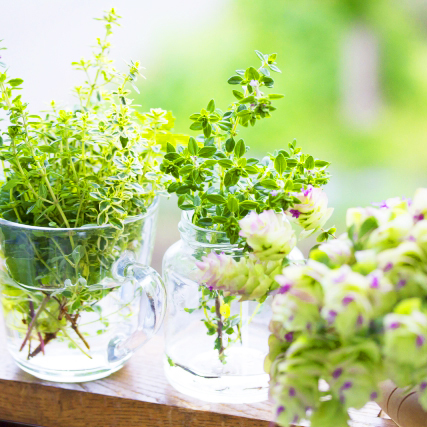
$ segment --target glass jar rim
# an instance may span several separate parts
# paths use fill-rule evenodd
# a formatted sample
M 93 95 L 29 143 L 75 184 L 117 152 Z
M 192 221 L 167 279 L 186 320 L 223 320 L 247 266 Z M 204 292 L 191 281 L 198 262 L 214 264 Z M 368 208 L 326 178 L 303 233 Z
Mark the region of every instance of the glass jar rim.
M 198 226 L 191 222 L 191 214 L 195 211 L 182 211 L 181 218 L 181 222 L 188 227 L 198 231 L 213 233 L 221 234 L 226 235 L 226 232 L 217 230 Z
M 0 218 L 0 226 L 4 226 L 11 227 L 33 231 L 54 232 L 52 233 L 63 232 L 85 232 L 87 231 L 114 228 L 112 224 L 94 225 L 89 225 L 78 227 L 63 228 L 47 227 L 31 226 L 33 225 L 22 224 L 10 221 Z M 156 196 L 145 212 L 138 215 L 129 217 L 124 220 L 124 225 L 135 222 L 151 215 L 157 210 L 159 203 L 159 198 L 160 197 Z
M 226 232 L 202 227 L 196 225 L 192 223 L 191 218 L 193 211 L 183 211 L 181 215 L 181 220 L 178 227 L 181 234 L 182 239 L 197 246 L 201 246 L 221 248 L 228 248 L 234 250 L 242 250 L 238 248 L 238 244 L 232 244 L 227 236 Z M 213 235 L 216 238 L 212 239 Z

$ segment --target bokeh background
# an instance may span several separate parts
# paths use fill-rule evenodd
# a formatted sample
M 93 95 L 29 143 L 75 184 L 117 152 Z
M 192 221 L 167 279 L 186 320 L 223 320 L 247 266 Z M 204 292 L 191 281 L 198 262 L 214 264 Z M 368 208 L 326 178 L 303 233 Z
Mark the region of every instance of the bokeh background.
M 0 0 L 0 37 L 9 50 L 0 52 L 13 75 L 24 79 L 24 95 L 34 112 L 43 110 L 51 99 L 72 104 L 71 88 L 83 78 L 69 66 L 72 61 L 88 55 L 96 37 L 102 34 L 101 24 L 91 18 L 102 15 L 102 10 L 115 6 L 122 17 L 122 26 L 115 31 L 112 54 L 119 68 L 125 68 L 124 60 L 139 59 L 144 64 L 147 79 L 139 82 L 141 94 L 137 97 L 142 109 L 160 107 L 174 111 L 177 132 L 189 133 L 189 115 L 205 106 L 212 97 L 224 109 L 233 98 L 227 80 L 234 70 L 257 64 L 258 60 L 253 51 L 257 49 L 265 53 L 277 52 L 282 74 L 277 75 L 275 93 L 286 93 L 273 117 L 241 133 L 256 157 L 281 147 L 296 137 L 302 149 L 318 158 L 332 162 L 331 171 L 333 177 L 326 190 L 335 212 L 330 224 L 335 223 L 341 232 L 344 228 L 345 210 L 351 206 L 365 205 L 396 195 L 411 196 L 416 188 L 427 184 L 427 0 L 380 0 L 372 1 L 350 0 L 124 0 L 114 3 L 101 0 L 36 0 Z M 153 265 L 159 269 L 163 251 L 179 237 L 177 227 L 179 212 L 172 200 L 163 201 Z

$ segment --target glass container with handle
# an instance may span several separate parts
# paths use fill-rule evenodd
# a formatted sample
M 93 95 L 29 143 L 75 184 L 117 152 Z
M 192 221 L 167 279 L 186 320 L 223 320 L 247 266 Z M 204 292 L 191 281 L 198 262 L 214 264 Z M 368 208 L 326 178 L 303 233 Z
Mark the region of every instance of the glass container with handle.
M 52 228 L 34 227 L 0 220 L 0 293 L 7 338 L 6 345 L 17 364 L 24 370 L 41 379 L 63 382 L 80 382 L 102 378 L 120 369 L 136 350 L 144 344 L 159 329 L 164 317 L 166 306 L 166 294 L 162 279 L 149 265 L 153 247 L 158 207 L 156 199 L 146 213 L 126 220 L 123 230 L 109 225 L 74 228 Z

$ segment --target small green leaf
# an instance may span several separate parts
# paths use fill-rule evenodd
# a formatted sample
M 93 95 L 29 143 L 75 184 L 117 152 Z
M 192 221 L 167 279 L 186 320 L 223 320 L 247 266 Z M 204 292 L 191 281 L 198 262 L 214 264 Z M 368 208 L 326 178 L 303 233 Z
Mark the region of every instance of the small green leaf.
M 199 157 L 205 158 L 209 158 L 213 156 L 216 152 L 217 151 L 216 147 L 208 146 L 209 147 L 205 147 L 201 148 L 198 154 Z
M 263 76 L 262 81 L 265 85 L 266 87 L 271 88 L 274 86 L 274 81 L 271 77 Z
M 240 84 L 243 80 L 242 76 L 236 75 L 234 76 L 233 76 L 228 79 L 228 83 L 233 85 Z
M 202 123 L 200 122 L 194 122 L 190 127 L 191 130 L 201 130 L 202 128 Z
M 16 179 L 11 179 L 5 183 L 2 188 L 4 190 L 8 190 L 12 189 L 17 185 L 18 185 L 20 181 Z
M 213 99 L 211 100 L 210 101 L 207 106 L 207 111 L 210 111 L 208 112 L 213 113 L 215 110 L 215 103 Z
M 110 224 L 115 228 L 119 230 L 123 230 L 124 229 L 124 225 L 123 221 L 117 218 L 112 217 L 112 218 L 109 219 Z
M 39 146 L 38 148 L 41 152 L 46 153 L 55 153 L 56 151 L 56 150 L 53 146 L 43 145 L 44 146 Z
M 237 143 L 235 147 L 234 152 L 236 157 L 241 157 L 245 154 L 246 150 L 246 147 L 244 142 L 243 139 L 240 139 Z
M 324 232 L 320 233 L 316 240 L 320 243 L 326 241 L 328 238 L 328 234 L 327 232 Z
M 331 163 L 326 161 L 320 160 L 315 160 L 315 167 L 319 167 L 319 168 L 327 166 L 331 165 L 329 164 Z
M 232 212 L 237 212 L 239 208 L 239 203 L 236 197 L 230 195 L 227 201 L 227 206 L 231 213 Z
M 253 67 L 249 67 L 245 72 L 245 80 L 250 81 L 254 80 L 258 81 L 260 77 L 260 75 L 258 71 Z
M 242 110 L 240 110 L 237 114 L 238 117 L 243 118 L 246 116 L 251 116 L 252 114 L 252 112 L 250 110 L 246 109 Z
M 226 151 L 230 153 L 233 152 L 235 146 L 235 142 L 233 138 L 228 138 L 225 145 L 226 147 Z
M 72 250 L 71 256 L 75 264 L 77 265 L 82 258 L 85 252 L 85 250 L 83 246 L 81 245 L 77 245 L 73 251 Z
M 224 196 L 217 194 L 210 194 L 206 196 L 206 197 L 209 202 L 215 204 L 215 205 L 219 205 L 224 204 L 226 200 L 224 197 Z
M 275 62 L 277 57 L 277 53 L 273 53 L 269 55 L 268 58 L 268 63 L 271 64 Z
M 241 201 L 239 205 L 241 209 L 242 208 L 248 210 L 253 210 L 257 208 L 258 207 L 258 203 L 254 201 L 248 200 L 246 200 L 242 202 Z
M 168 142 L 167 141 L 166 148 L 167 153 L 175 153 L 176 151 L 175 147 L 170 143 Z
M 331 227 L 327 230 L 326 231 L 329 235 L 333 235 L 337 230 L 335 226 Z
M 269 65 L 269 66 L 271 70 L 276 72 L 281 73 L 281 71 L 276 65 L 272 64 Z
M 305 161 L 305 168 L 309 170 L 314 169 L 315 166 L 314 159 L 312 156 L 309 156 Z
M 268 98 L 272 100 L 280 99 L 284 97 L 284 95 L 280 94 L 270 94 L 269 93 Z
M 233 162 L 229 159 L 220 159 L 218 162 L 219 165 L 224 168 L 228 169 L 233 167 Z
M 243 99 L 244 98 L 244 94 L 240 91 L 236 90 L 232 90 L 234 91 L 232 92 L 235 97 L 239 100 Z
M 100 201 L 104 200 L 103 199 L 99 193 L 95 192 L 90 192 L 89 195 L 94 199 Z
M 196 140 L 192 137 L 189 138 L 188 146 L 188 150 L 191 155 L 197 155 L 199 148 Z
M 299 162 L 295 159 L 287 159 L 287 167 L 292 168 L 296 167 L 298 163 Z
M 240 100 L 239 102 L 240 104 L 253 103 L 255 102 L 255 98 L 252 94 L 251 96 L 249 96 Z
M 278 189 L 279 187 L 277 183 L 274 179 L 265 179 L 261 181 L 260 182 L 260 183 L 264 188 L 269 189 Z
M 10 86 L 15 87 L 21 85 L 23 82 L 23 80 L 19 78 L 14 78 L 16 79 L 12 79 L 7 82 Z
M 203 127 L 203 131 L 205 138 L 209 138 L 212 132 L 212 127 L 210 123 L 207 123 L 206 126 Z
M 287 166 L 287 162 L 283 154 L 279 154 L 275 159 L 274 164 L 274 166 L 279 175 L 282 175 L 284 171 L 285 171 Z
M 256 50 L 255 51 L 256 54 L 263 63 L 265 60 L 264 56 L 260 51 Z

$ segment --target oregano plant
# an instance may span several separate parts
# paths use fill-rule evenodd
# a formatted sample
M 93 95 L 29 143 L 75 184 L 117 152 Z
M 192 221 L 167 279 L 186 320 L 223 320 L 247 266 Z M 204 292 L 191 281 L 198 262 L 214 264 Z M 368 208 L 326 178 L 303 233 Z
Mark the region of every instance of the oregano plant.
M 225 110 L 218 109 L 214 100 L 209 101 L 206 107 L 191 115 L 191 130 L 201 132 L 196 137 L 190 137 L 187 145 L 167 144 L 161 170 L 175 178 L 168 188 L 169 193 L 175 193 L 178 197 L 178 206 L 185 211 L 190 211 L 191 223 L 204 229 L 225 232 L 230 244 L 241 249 L 239 257 L 213 252 L 198 255 L 197 267 L 200 271 L 201 296 L 199 307 L 186 308 L 188 312 L 203 310 L 206 314 L 207 335 L 217 335 L 215 346 L 219 353 L 220 360 L 225 363 L 227 346 L 241 339 L 242 319 L 238 314 L 230 317 L 230 305 L 233 300 L 257 300 L 261 305 L 269 295 L 279 287 L 275 277 L 289 261 L 288 256 L 296 243 L 296 235 L 288 219 L 302 226 L 301 239 L 321 229 L 319 241 L 327 240 L 333 236 L 335 228 L 323 229 L 325 223 L 332 213 L 332 209 L 327 207 L 327 197 L 320 187 L 326 184 L 331 176 L 327 171 L 329 163 L 302 152 L 294 139 L 282 149 L 267 154 L 261 159 L 251 156 L 246 142 L 238 136 L 241 127 L 255 126 L 258 121 L 269 118 L 276 109 L 275 104 L 284 95 L 267 92 L 274 87 L 273 73 L 280 73 L 276 60 L 277 54 L 268 55 L 255 51 L 261 62 L 259 66 L 237 71 L 227 82 L 237 88 L 232 91 L 233 99 Z

